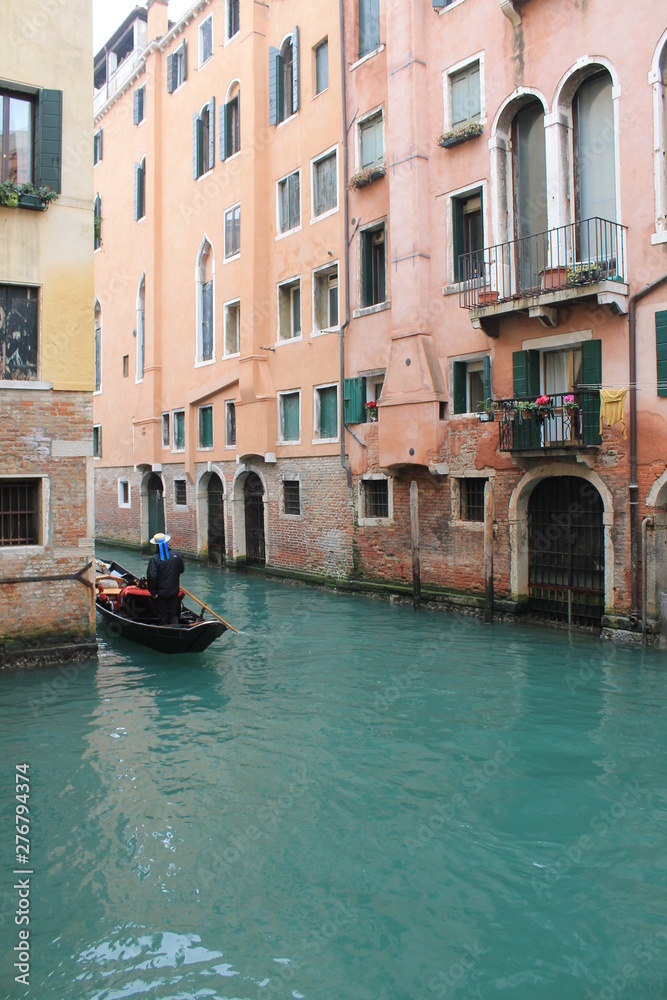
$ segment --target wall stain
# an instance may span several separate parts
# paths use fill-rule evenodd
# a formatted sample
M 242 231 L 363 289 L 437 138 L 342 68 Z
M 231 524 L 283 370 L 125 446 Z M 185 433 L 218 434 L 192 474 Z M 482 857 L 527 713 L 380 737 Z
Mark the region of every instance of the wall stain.
M 525 37 L 522 23 L 512 31 L 512 55 L 511 57 L 514 68 L 514 85 L 516 89 L 523 84 L 525 71 Z

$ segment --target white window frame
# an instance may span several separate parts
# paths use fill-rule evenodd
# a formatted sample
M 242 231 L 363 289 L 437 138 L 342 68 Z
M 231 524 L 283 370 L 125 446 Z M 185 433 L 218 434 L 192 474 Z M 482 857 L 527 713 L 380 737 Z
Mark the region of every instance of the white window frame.
M 195 273 L 196 311 L 196 352 L 194 366 L 198 368 L 215 364 L 216 356 L 215 296 L 216 290 L 215 261 L 215 254 L 211 242 L 205 234 L 198 252 Z M 211 313 L 212 333 L 212 354 L 210 359 L 203 359 L 203 290 L 206 283 L 206 259 L 211 254 L 211 280 L 213 284 L 212 296 L 213 300 Z M 207 244 L 209 248 L 208 253 L 203 253 Z
M 212 404 L 207 403 L 197 407 L 197 451 L 212 451 L 214 448 L 215 439 L 214 430 L 214 408 Z M 211 411 L 211 446 L 202 444 L 201 429 L 201 412 L 207 409 Z
M 340 262 L 337 260 L 325 265 L 314 269 L 312 273 L 311 289 L 312 301 L 312 329 L 311 336 L 314 337 L 340 331 L 341 306 L 340 293 Z M 322 280 L 321 275 L 327 275 L 326 279 L 328 284 L 328 277 L 335 267 L 336 271 L 337 281 L 338 311 L 338 323 L 334 326 L 328 325 L 321 328 L 317 326 L 316 318 L 317 314 L 316 305 L 316 301 L 317 281 Z M 328 290 L 327 292 L 327 313 L 328 311 Z
M 180 476 L 174 478 L 173 482 L 174 490 L 173 497 L 174 495 L 174 509 L 184 511 L 189 509 L 187 499 L 187 478 Z M 186 502 L 183 504 L 178 503 L 176 499 L 176 482 L 182 482 L 185 484 L 186 492 Z
M 198 68 L 200 69 L 205 65 L 210 62 L 213 58 L 215 46 L 213 27 L 213 17 L 211 13 L 208 17 L 203 20 L 198 27 Z M 203 29 L 209 20 L 211 24 L 211 54 L 205 59 L 202 58 L 203 42 Z
M 119 478 L 117 483 L 118 495 L 118 504 L 119 508 L 130 509 L 132 505 L 132 495 L 131 482 L 127 479 L 123 479 Z M 127 490 L 128 502 L 123 502 L 123 485 L 127 485 Z
M 297 275 L 289 279 L 284 280 L 277 285 L 277 345 L 298 342 L 303 340 L 303 316 L 302 285 L 301 276 Z M 297 286 L 299 288 L 300 298 L 300 313 L 299 317 L 300 325 L 300 333 L 296 336 L 292 334 L 288 337 L 281 337 L 280 314 L 280 298 L 282 289 L 290 289 L 290 331 L 294 330 L 293 291 Z
M 485 125 L 487 120 L 485 93 L 484 49 L 448 67 L 443 72 L 444 132 L 452 128 L 453 113 L 452 90 L 452 77 L 457 74 L 473 67 L 476 63 L 479 64 L 480 107 L 479 125 Z M 464 126 L 467 122 L 460 122 L 460 127 Z M 456 5 L 464 1 L 456 0 Z M 444 10 L 451 9 L 452 5 Z
M 340 198 L 339 153 L 338 143 L 331 147 L 310 160 L 311 200 L 311 226 L 339 212 Z M 316 216 L 314 208 L 315 204 L 315 178 L 314 173 L 316 165 L 331 155 L 335 153 L 336 191 L 336 205 L 332 208 L 321 214 Z
M 390 263 L 388 255 L 388 219 L 385 217 L 360 227 L 359 232 L 357 262 L 357 291 L 359 303 L 362 301 L 364 288 L 363 253 L 362 242 L 368 232 L 378 232 L 382 229 L 384 237 L 384 251 L 385 271 L 384 275 L 385 285 L 385 297 L 383 301 L 369 305 L 359 304 L 358 308 L 353 311 L 353 318 L 374 314 L 391 308 L 391 301 L 389 295 L 389 279 Z
M 479 470 L 462 470 L 455 476 L 450 477 L 450 524 L 454 527 L 474 532 L 484 532 L 484 521 L 477 521 L 465 520 L 461 518 L 461 481 L 472 479 L 484 479 L 493 484 L 495 477 L 495 470 L 486 468 Z
M 304 516 L 303 507 L 303 499 L 302 486 L 300 476 L 296 473 L 291 473 L 287 472 L 282 474 L 280 480 L 281 488 L 280 493 L 279 516 L 290 520 L 302 520 Z M 299 485 L 299 514 L 290 514 L 286 513 L 285 508 L 284 485 L 287 482 L 297 482 Z
M 329 45 L 328 44 L 329 38 L 326 36 L 313 46 L 313 77 L 314 85 L 313 89 L 314 99 L 318 97 L 329 89 L 330 83 Z M 317 54 L 321 47 L 326 44 L 327 46 L 327 86 L 321 90 L 317 91 Z
M 440 16 L 448 12 L 452 9 L 461 5 L 466 0 L 450 0 L 450 2 L 444 7 L 436 10 Z
M 95 454 L 94 441 L 93 444 L 93 458 L 96 460 L 101 460 L 102 456 L 102 425 L 98 423 L 93 425 L 93 431 L 95 436 L 95 431 L 99 432 L 98 433 L 99 449 L 99 454 Z
M 225 448 L 227 449 L 236 450 L 236 441 L 232 442 L 229 441 L 229 436 L 228 432 L 229 428 L 229 416 L 228 416 L 230 408 L 233 407 L 235 415 L 235 433 L 236 431 L 236 404 L 235 400 L 225 400 Z
M 282 446 L 295 446 L 301 444 L 302 422 L 302 411 L 301 388 L 282 391 L 277 392 L 278 420 L 278 430 L 277 443 Z M 298 395 L 299 403 L 299 434 L 298 439 L 292 439 L 286 440 L 284 437 L 284 405 L 283 400 L 285 396 L 291 396 L 295 394 Z
M 234 38 L 240 33 L 240 7 L 241 5 L 240 0 L 237 1 L 239 5 L 239 29 L 231 35 L 228 33 L 230 8 L 232 0 L 226 0 L 225 7 L 225 44 L 229 43 Z
M 385 475 L 381 473 L 365 473 L 359 481 L 357 493 L 358 507 L 358 520 L 359 526 L 366 527 L 381 527 L 389 524 L 393 524 L 394 519 L 393 496 L 393 477 Z M 372 480 L 382 480 L 388 483 L 387 489 L 388 493 L 388 517 L 367 517 L 365 509 L 365 488 L 364 483 Z
M 481 180 L 476 184 L 469 184 L 462 188 L 448 193 L 446 197 L 446 226 L 447 248 L 447 269 L 448 283 L 443 290 L 445 294 L 458 293 L 463 283 L 455 281 L 456 272 L 455 267 L 456 259 L 455 254 L 454 223 L 453 212 L 454 200 L 459 200 L 474 196 L 477 192 L 481 193 L 482 203 L 482 227 L 483 231 L 482 238 L 483 246 L 487 246 L 487 235 L 490 231 L 488 215 L 489 209 L 489 200 L 487 196 L 487 180 Z M 487 275 L 487 285 L 490 280 L 490 275 Z
M 381 399 L 383 389 L 386 378 L 386 370 L 375 370 L 367 372 L 360 372 L 359 374 L 366 378 L 366 397 L 365 402 L 378 401 Z M 378 394 L 378 386 L 380 390 Z
M 340 428 L 340 387 L 338 382 L 315 385 L 313 391 L 313 445 L 335 443 L 339 441 Z M 324 389 L 331 389 L 336 388 L 337 414 L 337 432 L 335 437 L 327 438 L 322 437 L 319 429 L 321 424 L 321 403 L 320 392 Z
M 101 127 L 94 132 L 93 141 L 93 151 L 94 167 L 98 165 L 103 159 L 103 129 Z M 98 153 L 98 146 L 99 148 L 99 156 Z
M 373 166 L 386 165 L 386 135 L 385 122 L 384 105 L 380 105 L 364 115 L 363 117 L 358 120 L 356 130 L 356 148 L 355 153 L 356 171 L 359 172 L 364 169 L 373 169 Z M 380 163 L 367 168 L 362 168 L 362 133 L 363 125 L 379 115 L 380 117 L 381 125 L 383 157 Z
M 241 234 L 240 230 L 241 218 L 240 211 L 242 203 L 238 202 L 223 212 L 223 226 L 224 248 L 224 255 L 223 264 L 227 264 L 233 261 L 238 260 L 241 254 Z M 228 214 L 236 211 L 238 209 L 239 211 L 239 247 L 238 251 L 228 255 L 227 250 L 227 227 L 226 222 Z
M 240 298 L 236 298 L 223 303 L 223 357 L 227 358 L 238 357 L 240 353 L 240 310 L 241 302 Z M 237 350 L 233 352 L 228 352 L 227 347 L 227 334 L 228 310 L 233 307 L 236 307 L 238 311 L 238 330 L 237 335 L 238 341 L 237 346 Z
M 136 320 L 137 324 L 136 331 L 135 383 L 136 384 L 142 383 L 144 379 L 145 369 L 146 345 L 145 295 L 146 288 L 145 271 L 142 275 L 138 288 L 136 306 Z M 139 377 L 139 365 L 140 351 L 142 356 L 141 373 L 141 377 Z M 143 289 L 143 299 L 142 296 L 142 287 Z
M 276 183 L 276 241 L 280 240 L 301 230 L 302 226 L 303 211 L 302 196 L 302 187 L 301 168 L 299 167 L 280 178 Z M 280 215 L 280 206 L 281 202 L 280 193 L 280 184 L 289 180 L 293 175 L 298 175 L 299 179 L 299 222 L 296 226 L 283 232 L 280 227 L 281 220 Z
M 162 449 L 171 449 L 171 413 L 168 411 L 161 413 L 162 421 Z M 167 439 L 165 442 L 165 426 L 167 433 L 166 435 Z
M 176 59 L 177 73 L 177 82 L 172 93 L 176 92 L 181 87 L 185 84 L 186 78 L 183 74 L 183 69 L 186 58 L 185 40 L 174 52 L 172 56 Z
M 141 127 L 146 120 L 146 83 L 137 88 L 137 91 L 143 91 L 142 104 L 142 110 L 143 114 L 142 117 L 137 124 L 137 127 Z
M 96 341 L 99 330 L 99 361 L 100 383 L 99 389 L 95 388 L 93 392 L 94 396 L 102 394 L 103 388 L 103 370 L 102 361 L 103 357 L 102 348 L 103 341 L 102 312 L 101 305 L 98 299 L 96 299 L 95 306 L 95 324 L 94 331 Z M 98 305 L 99 307 L 100 324 L 98 328 L 97 324 L 97 319 Z
M 51 506 L 50 501 L 51 489 L 50 478 L 46 475 L 25 475 L 9 473 L 0 473 L 0 481 L 39 483 L 39 499 L 40 507 L 37 514 L 39 522 L 38 542 L 34 544 L 16 546 L 0 545 L 0 560 L 6 558 L 14 561 L 18 554 L 25 555 L 44 551 L 50 535 L 50 514 Z
M 171 449 L 172 453 L 183 453 L 185 450 L 186 426 L 185 415 L 185 409 L 183 408 L 172 410 L 172 445 Z M 184 442 L 182 448 L 176 448 L 176 434 L 175 430 L 176 426 L 176 419 L 178 415 L 183 415 L 183 436 Z
M 655 231 L 651 235 L 651 245 L 667 244 L 667 30 L 665 30 L 656 47 L 651 69 L 648 80 L 653 92 L 654 158 L 655 217 Z

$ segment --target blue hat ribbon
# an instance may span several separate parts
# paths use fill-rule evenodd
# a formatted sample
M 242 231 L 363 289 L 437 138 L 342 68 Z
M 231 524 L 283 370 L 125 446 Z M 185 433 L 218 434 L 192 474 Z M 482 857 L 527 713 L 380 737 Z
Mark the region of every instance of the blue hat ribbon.
M 168 561 L 169 557 L 169 551 L 168 546 L 166 542 L 159 542 L 159 552 L 161 561 Z

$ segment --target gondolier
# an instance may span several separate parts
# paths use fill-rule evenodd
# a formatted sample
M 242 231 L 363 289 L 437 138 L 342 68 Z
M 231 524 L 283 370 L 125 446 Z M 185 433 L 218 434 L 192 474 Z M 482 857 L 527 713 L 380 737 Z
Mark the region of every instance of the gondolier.
M 150 559 L 147 570 L 147 581 L 151 597 L 155 600 L 159 623 L 163 625 L 179 625 L 180 605 L 180 576 L 184 571 L 184 564 L 180 555 L 176 552 L 169 550 L 168 544 L 172 537 L 160 532 L 150 539 L 151 544 L 158 546 L 158 550 Z

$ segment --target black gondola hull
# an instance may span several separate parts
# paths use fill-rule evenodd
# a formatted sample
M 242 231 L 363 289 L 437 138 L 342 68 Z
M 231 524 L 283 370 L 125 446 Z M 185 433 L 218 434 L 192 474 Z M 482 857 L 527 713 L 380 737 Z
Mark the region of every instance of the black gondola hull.
M 106 607 L 98 600 L 96 606 L 105 623 L 107 633 L 114 637 L 121 637 L 152 649 L 159 653 L 174 654 L 196 653 L 204 651 L 212 642 L 226 631 L 226 626 L 218 621 L 203 621 L 186 626 L 172 626 L 156 625 L 135 621 L 113 611 Z

